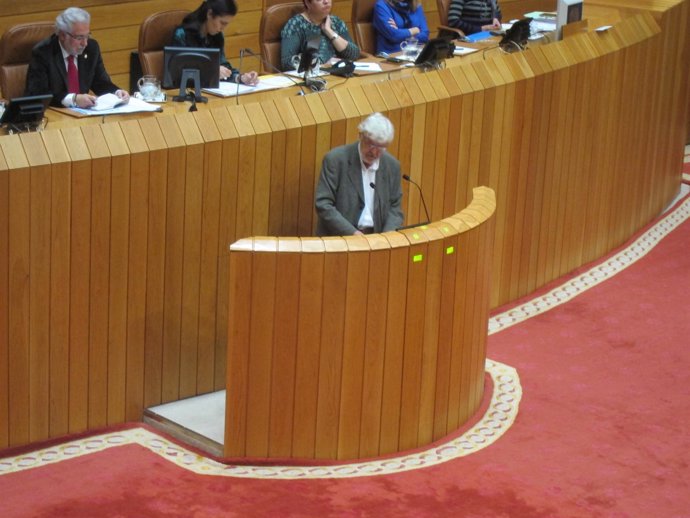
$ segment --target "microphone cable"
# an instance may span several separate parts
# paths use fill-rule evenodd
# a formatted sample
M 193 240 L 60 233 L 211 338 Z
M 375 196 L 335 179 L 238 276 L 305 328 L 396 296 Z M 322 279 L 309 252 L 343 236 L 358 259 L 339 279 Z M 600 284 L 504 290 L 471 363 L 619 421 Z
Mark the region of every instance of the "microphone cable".
M 402 175 L 403 179 L 407 181 L 416 186 L 419 192 L 422 203 L 426 217 L 426 222 L 420 224 L 427 224 L 431 221 L 427 207 L 425 201 L 422 190 L 418 183 L 412 180 L 410 176 L 406 174 Z

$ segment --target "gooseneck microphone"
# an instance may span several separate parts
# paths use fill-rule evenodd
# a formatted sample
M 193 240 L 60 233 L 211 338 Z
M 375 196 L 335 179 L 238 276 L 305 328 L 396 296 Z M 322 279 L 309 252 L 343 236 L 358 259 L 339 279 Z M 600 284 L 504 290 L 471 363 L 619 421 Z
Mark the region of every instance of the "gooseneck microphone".
M 236 91 L 236 105 L 239 105 L 239 93 L 241 81 L 242 73 L 242 65 L 245 49 L 243 48 L 241 49 L 240 50 L 240 56 L 239 64 L 238 75 L 236 79 L 237 84 Z
M 303 87 L 303 83 L 281 70 L 274 66 L 271 62 L 266 60 L 260 55 L 258 55 L 249 48 L 243 48 L 242 51 L 256 58 L 263 64 L 271 70 L 276 73 L 284 77 L 286 77 L 292 81 L 295 85 L 299 87 L 301 91 L 300 95 L 305 95 Z
M 405 174 L 402 175 L 403 179 L 412 184 L 416 186 L 419 192 L 422 203 L 426 217 L 426 221 L 419 224 L 421 225 L 430 223 L 430 218 L 425 201 L 421 187 L 414 181 L 413 181 L 409 175 Z

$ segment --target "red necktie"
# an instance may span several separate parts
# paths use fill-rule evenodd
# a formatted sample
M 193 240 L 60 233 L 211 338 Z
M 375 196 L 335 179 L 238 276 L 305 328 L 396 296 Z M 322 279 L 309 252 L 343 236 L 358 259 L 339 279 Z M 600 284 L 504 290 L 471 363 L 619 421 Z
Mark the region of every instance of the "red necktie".
M 78 71 L 74 61 L 74 56 L 70 55 L 67 57 L 68 63 L 67 71 L 68 79 L 68 93 L 80 93 Z

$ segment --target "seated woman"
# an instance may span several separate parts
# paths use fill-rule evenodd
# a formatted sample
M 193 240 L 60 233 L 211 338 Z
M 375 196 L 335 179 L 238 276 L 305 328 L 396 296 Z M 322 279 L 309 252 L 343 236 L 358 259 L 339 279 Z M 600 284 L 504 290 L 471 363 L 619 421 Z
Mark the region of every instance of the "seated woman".
M 223 32 L 237 12 L 237 7 L 234 0 L 205 0 L 199 7 L 184 18 L 181 25 L 175 29 L 173 34 L 172 45 L 184 47 L 209 48 L 218 48 L 220 52 L 220 80 L 228 80 L 232 82 L 240 82 L 247 85 L 254 85 L 258 83 L 258 74 L 254 71 L 243 73 L 233 68 L 226 58 L 224 50 L 225 44 Z
M 500 7 L 497 0 L 451 0 L 448 13 L 448 25 L 461 30 L 464 34 L 468 35 L 483 31 L 500 30 L 502 17 Z
M 376 53 L 392 53 L 401 51 L 400 44 L 405 40 L 413 36 L 419 41 L 425 43 L 429 38 L 429 32 L 422 5 L 415 0 L 377 0 L 374 8 L 373 23 L 376 33 Z
M 295 68 L 292 62 L 293 56 L 301 54 L 306 48 L 309 41 L 313 38 L 317 38 L 319 42 L 318 54 L 321 63 L 325 63 L 335 56 L 348 60 L 356 60 L 360 54 L 360 49 L 353 41 L 344 22 L 336 16 L 330 15 L 331 7 L 331 0 L 303 0 L 306 10 L 302 13 L 294 16 L 286 23 L 281 32 L 281 69 L 286 70 L 291 70 Z

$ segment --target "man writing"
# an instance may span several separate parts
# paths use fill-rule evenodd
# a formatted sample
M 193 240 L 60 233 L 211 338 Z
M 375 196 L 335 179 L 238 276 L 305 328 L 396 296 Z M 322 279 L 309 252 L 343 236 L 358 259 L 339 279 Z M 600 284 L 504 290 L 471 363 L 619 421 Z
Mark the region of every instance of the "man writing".
M 55 106 L 88 108 L 94 106 L 96 99 L 89 91 L 99 95 L 114 93 L 124 102 L 129 101 L 129 93 L 113 84 L 104 66 L 98 43 L 90 37 L 90 14 L 81 8 L 70 7 L 56 17 L 56 30 L 54 35 L 40 42 L 34 47 L 27 74 L 25 96 L 48 94 L 54 95 L 51 104 Z
M 324 157 L 319 182 L 316 189 L 315 204 L 318 217 L 317 235 L 354 235 L 395 230 L 403 225 L 401 177 L 399 162 L 385 151 L 394 138 L 394 128 L 389 119 L 379 113 L 374 113 L 365 119 L 359 126 L 359 142 L 334 148 Z

